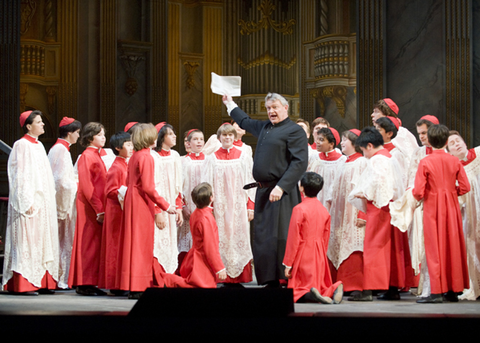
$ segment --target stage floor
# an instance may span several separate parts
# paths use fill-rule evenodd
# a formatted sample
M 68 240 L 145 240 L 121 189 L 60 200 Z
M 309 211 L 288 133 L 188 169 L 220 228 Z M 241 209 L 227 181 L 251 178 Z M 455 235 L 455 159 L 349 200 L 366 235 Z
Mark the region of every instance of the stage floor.
M 78 295 L 73 290 L 58 291 L 53 295 L 23 296 L 0 293 L 0 328 L 16 333 L 16 337 L 30 338 L 47 337 L 78 338 L 96 341 L 102 339 L 136 340 L 169 337 L 180 339 L 196 339 L 204 336 L 214 340 L 243 341 L 267 341 L 271 339 L 304 338 L 310 340 L 314 337 L 325 339 L 357 339 L 363 336 L 378 339 L 395 338 L 400 339 L 437 338 L 441 339 L 453 335 L 467 338 L 477 334 L 480 323 L 480 301 L 461 301 L 457 303 L 429 304 L 417 304 L 415 296 L 404 292 L 400 301 L 351 302 L 345 299 L 341 304 L 333 305 L 311 304 L 295 304 L 295 312 L 286 317 L 259 317 L 254 315 L 234 318 L 222 317 L 147 317 L 140 318 L 127 315 L 138 301 L 114 296 L 89 297 Z M 248 287 L 256 288 L 255 284 Z
M 127 315 L 135 304 L 137 300 L 130 300 L 125 297 L 104 296 L 94 297 L 89 297 L 78 295 L 72 290 L 58 291 L 53 295 L 23 296 L 0 293 L 0 315 L 10 314 L 25 315 L 90 315 L 94 313 L 100 315 Z M 334 305 L 312 304 L 295 304 L 295 315 L 303 316 L 336 314 L 351 315 L 372 314 L 370 313 L 389 315 L 411 315 L 415 316 L 422 315 L 471 315 L 480 317 L 480 301 L 460 301 L 456 303 L 430 304 L 416 304 L 416 297 L 408 293 L 401 293 L 401 301 L 388 301 L 376 300 L 374 296 L 374 302 L 351 302 L 346 299 L 340 304 Z M 247 288 L 255 288 L 254 285 Z

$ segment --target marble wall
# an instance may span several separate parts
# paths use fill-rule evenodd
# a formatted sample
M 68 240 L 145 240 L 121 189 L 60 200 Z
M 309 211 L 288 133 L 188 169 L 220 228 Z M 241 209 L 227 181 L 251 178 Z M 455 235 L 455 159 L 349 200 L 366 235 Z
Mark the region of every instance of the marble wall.
M 424 0 L 420 1 L 386 1 L 386 42 L 385 85 L 384 96 L 391 98 L 396 102 L 400 110 L 399 114 L 404 126 L 412 132 L 416 132 L 415 123 L 422 116 L 428 114 L 437 116 L 441 122 L 445 124 L 445 59 L 444 48 L 443 1 L 431 0 Z

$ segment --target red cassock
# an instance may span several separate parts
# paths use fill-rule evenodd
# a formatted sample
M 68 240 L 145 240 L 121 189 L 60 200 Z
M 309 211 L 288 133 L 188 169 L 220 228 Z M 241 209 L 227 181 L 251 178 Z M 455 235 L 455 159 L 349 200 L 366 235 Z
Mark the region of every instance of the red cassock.
M 469 282 L 465 243 L 463 234 L 461 213 L 459 207 L 458 196 L 470 192 L 470 185 L 464 169 L 459 160 L 442 150 L 435 150 L 430 154 L 420 161 L 415 178 L 415 187 L 412 192 L 417 200 L 424 199 L 424 229 L 425 251 L 432 294 L 440 294 L 449 291 L 460 292 L 469 287 Z
M 99 283 L 99 288 L 116 289 L 116 276 L 117 260 L 119 252 L 119 245 L 122 222 L 123 212 L 118 197 L 118 191 L 120 187 L 126 185 L 127 171 L 128 166 L 125 158 L 117 156 L 107 174 L 107 178 L 105 192 L 106 199 L 105 204 L 105 214 L 103 226 L 102 243 L 101 249 Z
M 76 202 L 77 210 L 77 217 L 68 283 L 70 287 L 86 285 L 98 285 L 98 280 L 102 232 L 102 224 L 97 222 L 97 214 L 105 213 L 104 206 L 104 196 L 107 170 L 100 154 L 102 150 L 94 147 L 88 147 L 82 154 L 77 163 L 79 183 Z
M 406 235 L 390 224 L 391 218 L 389 208 L 389 203 L 399 198 L 403 192 L 403 186 L 399 172 L 398 164 L 392 160 L 389 152 L 385 149 L 381 149 L 372 156 L 358 183 L 349 195 L 349 201 L 361 210 L 366 209 L 366 222 L 363 255 L 364 271 L 363 290 L 385 290 L 391 287 L 402 288 L 411 284 L 413 273 Z M 355 195 L 364 195 L 366 207 L 360 206 L 355 199 Z
M 160 277 L 154 279 L 161 268 L 157 260 L 153 258 L 154 232 L 155 226 L 154 222 L 155 204 L 163 210 L 167 210 L 170 205 L 155 191 L 154 172 L 154 161 L 148 148 L 133 153 L 128 165 L 127 188 L 124 204 L 122 232 L 120 238 L 116 285 L 119 289 L 140 292 L 145 291 L 146 288 L 159 285 Z
M 192 214 L 190 218 L 190 225 L 192 237 L 192 247 L 187 254 L 180 270 L 181 278 L 173 274 L 165 274 L 164 276 L 166 287 L 174 287 L 191 288 L 195 287 L 204 288 L 216 288 L 216 274 L 225 268 L 222 261 L 219 250 L 219 243 L 218 228 L 212 213 L 212 209 L 208 207 L 200 209 L 196 209 Z
M 332 297 L 335 290 L 342 281 L 333 284 L 328 264 L 327 253 L 330 231 L 330 216 L 327 210 L 316 197 L 314 198 L 305 197 L 302 202 L 293 208 L 288 235 L 285 254 L 283 262 L 285 266 L 292 267 L 292 276 L 288 281 L 288 287 L 293 289 L 295 302 L 314 287 L 324 296 Z

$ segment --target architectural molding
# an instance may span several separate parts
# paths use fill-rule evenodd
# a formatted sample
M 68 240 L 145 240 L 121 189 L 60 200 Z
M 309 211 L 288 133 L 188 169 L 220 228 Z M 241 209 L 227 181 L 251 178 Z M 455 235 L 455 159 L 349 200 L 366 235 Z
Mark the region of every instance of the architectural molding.
M 291 19 L 287 21 L 281 22 L 276 21 L 271 17 L 273 12 L 275 11 L 276 7 L 270 0 L 265 0 L 258 6 L 258 10 L 262 12 L 262 17 L 260 21 L 256 22 L 251 21 L 247 22 L 242 19 L 238 20 L 238 25 L 241 27 L 240 32 L 243 35 L 249 35 L 262 29 L 269 29 L 270 27 L 276 31 L 284 34 L 285 35 L 291 35 L 293 31 L 293 27 L 296 23 L 295 19 Z

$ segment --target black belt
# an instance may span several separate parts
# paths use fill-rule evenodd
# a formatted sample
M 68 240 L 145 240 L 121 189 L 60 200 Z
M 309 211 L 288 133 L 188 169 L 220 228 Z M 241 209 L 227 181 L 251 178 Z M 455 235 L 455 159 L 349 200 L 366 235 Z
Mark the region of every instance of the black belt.
M 247 184 L 242 188 L 246 190 L 248 189 L 257 187 L 260 188 L 268 188 L 276 186 L 277 182 L 276 181 L 273 181 L 269 182 L 256 182 L 248 184 Z

